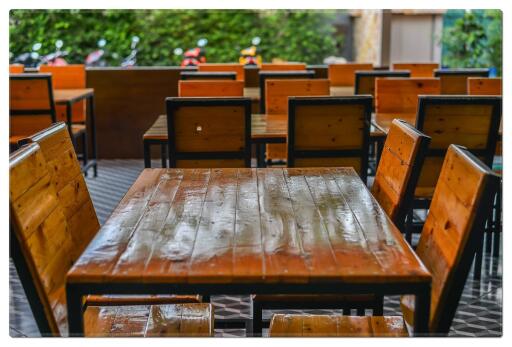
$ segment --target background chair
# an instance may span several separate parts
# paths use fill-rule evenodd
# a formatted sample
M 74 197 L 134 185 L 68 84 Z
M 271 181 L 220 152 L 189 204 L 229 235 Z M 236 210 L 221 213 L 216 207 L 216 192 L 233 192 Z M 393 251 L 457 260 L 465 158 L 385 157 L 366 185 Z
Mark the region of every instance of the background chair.
M 467 79 L 470 77 L 489 77 L 489 69 L 478 69 L 436 69 L 434 72 L 434 76 L 440 78 L 441 82 L 441 94 L 448 95 L 463 95 L 467 94 Z
M 355 72 L 365 70 L 373 70 L 373 64 L 367 63 L 346 63 L 342 64 L 330 64 L 328 67 L 328 78 L 332 86 L 355 86 Z
M 375 78 L 386 78 L 390 77 L 399 78 L 410 78 L 410 71 L 384 71 L 370 70 L 368 71 L 355 71 L 355 88 L 354 95 L 373 95 L 372 106 L 372 111 L 376 110 L 375 109 Z
M 210 79 L 217 80 L 236 80 L 237 75 L 236 72 L 216 72 L 214 71 L 210 72 L 206 72 L 200 71 L 202 72 L 192 71 L 185 71 L 180 73 L 180 80 L 212 80 Z
M 12 74 L 19 74 L 24 73 L 24 65 L 20 64 L 10 64 L 9 67 L 9 73 Z
M 392 70 L 409 70 L 411 73 L 411 77 L 425 78 L 429 78 L 434 77 L 434 70 L 439 68 L 439 63 L 392 63 Z
M 260 71 L 289 71 L 306 70 L 306 64 L 302 63 L 262 63 L 260 67 Z
M 240 64 L 221 64 L 206 63 L 198 65 L 198 72 L 236 72 L 236 81 L 245 81 L 245 70 L 244 65 Z
M 244 81 L 219 80 L 179 80 L 178 91 L 180 97 L 243 97 L 244 91 Z

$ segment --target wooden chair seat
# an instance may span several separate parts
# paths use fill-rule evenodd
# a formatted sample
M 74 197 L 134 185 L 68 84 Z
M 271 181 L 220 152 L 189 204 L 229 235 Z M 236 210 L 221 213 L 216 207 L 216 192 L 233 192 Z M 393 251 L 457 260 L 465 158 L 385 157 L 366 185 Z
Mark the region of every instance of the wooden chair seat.
M 252 301 L 272 302 L 276 302 L 283 303 L 281 302 L 294 303 L 326 303 L 328 302 L 332 304 L 336 302 L 341 303 L 367 303 L 374 300 L 377 300 L 376 296 L 372 295 L 344 295 L 340 294 L 318 295 L 277 295 L 252 295 Z
M 89 306 L 84 313 L 84 329 L 86 337 L 209 337 L 214 336 L 213 310 L 210 304 L 178 304 L 174 305 L 149 305 L 127 306 L 109 306 L 105 307 L 97 306 Z
M 332 315 L 304 315 L 282 314 L 275 314 L 272 319 L 269 334 L 272 337 L 405 337 L 409 336 L 405 323 L 402 317 L 398 316 L 354 316 Z
M 90 295 L 86 297 L 86 302 L 88 306 L 110 306 L 133 305 L 161 305 L 166 304 L 189 303 L 201 303 L 203 298 L 199 295 L 144 295 L 140 296 L 128 295 Z

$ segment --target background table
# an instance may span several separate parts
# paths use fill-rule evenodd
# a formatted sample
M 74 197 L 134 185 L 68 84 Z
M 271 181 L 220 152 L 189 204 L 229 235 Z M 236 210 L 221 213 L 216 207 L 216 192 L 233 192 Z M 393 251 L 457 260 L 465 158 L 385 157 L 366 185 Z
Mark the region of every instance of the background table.
M 415 294 L 415 333 L 425 333 L 428 329 L 431 276 L 352 168 L 279 169 L 145 169 L 68 274 L 66 287 L 69 326 L 71 335 L 83 334 L 82 296 L 92 294 L 203 294 L 207 295 L 230 294 L 366 294 L 388 295 Z

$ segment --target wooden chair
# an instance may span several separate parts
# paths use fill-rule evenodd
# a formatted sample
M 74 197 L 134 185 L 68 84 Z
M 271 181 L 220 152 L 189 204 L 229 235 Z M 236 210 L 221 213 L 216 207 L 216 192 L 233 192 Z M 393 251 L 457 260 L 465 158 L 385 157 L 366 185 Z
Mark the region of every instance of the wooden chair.
M 166 99 L 167 113 L 168 147 L 170 167 L 200 167 L 204 168 L 219 167 L 250 167 L 251 153 L 251 98 L 175 98 L 171 97 Z
M 265 79 L 265 108 L 267 116 L 278 115 L 288 115 L 288 98 L 291 96 L 328 96 L 330 93 L 330 84 L 328 80 L 324 79 Z M 284 161 L 287 157 L 286 152 L 287 148 L 286 144 L 266 144 L 266 160 L 269 162 L 273 160 Z
M 330 64 L 328 67 L 328 76 L 331 86 L 355 86 L 355 72 L 365 70 L 373 70 L 373 64 L 367 63 L 347 63 L 343 64 Z
M 182 97 L 243 97 L 244 91 L 244 81 L 219 80 L 179 80 L 179 96 Z
M 419 95 L 440 94 L 440 80 L 435 78 L 411 78 L 407 79 L 401 78 L 377 78 L 375 84 L 375 92 L 376 96 L 375 109 L 377 114 L 390 115 L 395 118 L 411 119 L 416 115 L 417 111 Z
M 236 81 L 245 81 L 245 70 L 244 65 L 240 64 L 221 64 L 206 63 L 198 65 L 198 72 L 236 72 Z
M 9 194 L 11 225 L 11 254 L 42 336 L 64 336 L 68 333 L 65 284 L 67 271 L 71 268 L 75 252 L 73 235 L 66 218 L 66 210 L 61 205 L 48 164 L 38 144 L 33 142 L 11 154 L 9 163 L 10 175 L 10 187 Z M 86 306 L 84 314 L 85 330 L 86 336 L 213 336 L 213 315 L 211 306 L 207 304 L 187 304 L 189 305 L 137 306 L 121 306 L 113 308 L 106 308 Z M 188 326 L 186 330 L 175 329 L 177 323 Z
M 392 70 L 409 70 L 411 74 L 411 77 L 416 78 L 430 78 L 434 77 L 434 70 L 439 69 L 439 63 L 392 63 Z
M 302 63 L 262 63 L 260 67 L 260 71 L 293 71 L 306 70 L 306 64 Z
M 398 78 L 410 78 L 410 71 L 383 71 L 371 70 L 369 71 L 355 71 L 355 95 L 373 95 L 372 106 L 372 112 L 375 108 L 375 78 L 387 78 L 391 77 Z
M 434 72 L 435 77 L 439 77 L 441 81 L 441 94 L 448 95 L 467 95 L 467 79 L 470 77 L 489 77 L 489 69 L 474 69 L 436 69 Z
M 20 64 L 10 64 L 9 67 L 9 73 L 12 74 L 19 74 L 24 73 L 24 65 Z
M 180 73 L 180 80 L 236 80 L 237 75 L 236 72 L 203 72 L 189 71 L 185 71 Z
M 429 335 L 438 336 L 447 336 L 458 305 L 484 225 L 486 217 L 492 204 L 491 202 L 498 186 L 499 178 L 487 167 L 468 151 L 460 147 L 451 145 L 447 153 L 428 216 L 416 251 L 419 257 L 433 276 L 431 302 L 431 310 L 429 318 Z M 401 301 L 403 316 L 356 317 L 333 315 L 273 315 L 270 327 L 270 337 L 287 336 L 291 337 L 308 336 L 407 336 L 414 321 L 414 298 L 410 296 L 402 296 Z
M 368 167 L 369 137 L 369 129 L 371 118 L 371 96 L 339 97 L 289 97 L 288 128 L 288 167 L 317 167 L 322 166 L 337 167 L 352 166 L 364 182 L 366 182 Z
M 265 115 L 266 111 L 266 83 L 267 79 L 311 79 L 315 77 L 315 72 L 310 70 L 306 70 L 304 71 L 260 71 L 259 74 L 260 101 L 260 113 Z

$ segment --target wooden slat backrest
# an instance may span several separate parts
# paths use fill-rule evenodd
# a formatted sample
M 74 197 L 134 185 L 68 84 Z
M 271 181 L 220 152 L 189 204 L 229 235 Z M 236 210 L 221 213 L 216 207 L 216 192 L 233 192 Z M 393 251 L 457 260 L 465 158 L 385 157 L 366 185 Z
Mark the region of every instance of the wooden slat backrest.
M 502 78 L 481 78 L 471 77 L 467 79 L 468 84 L 467 89 L 468 87 L 468 95 L 502 95 Z
M 338 97 L 289 97 L 289 105 L 288 166 L 292 167 L 347 166 L 353 167 L 366 182 L 369 142 L 369 127 L 371 115 L 371 96 Z
M 387 214 L 399 229 L 403 230 L 406 214 L 411 207 L 414 196 L 414 192 L 423 163 L 424 158 L 430 142 L 430 138 L 417 130 L 405 121 L 396 119 L 392 123 L 386 138 L 372 188 L 372 193 Z
M 291 96 L 326 96 L 330 95 L 330 85 L 329 80 L 325 79 L 267 79 L 266 82 L 265 94 L 266 106 L 266 114 L 288 114 L 288 98 Z
M 346 63 L 344 64 L 330 64 L 328 67 L 328 74 L 330 82 L 332 86 L 355 86 L 355 72 L 365 70 L 373 70 L 373 64 L 369 63 Z
M 24 65 L 20 64 L 10 64 L 9 67 L 9 73 L 12 74 L 19 74 L 24 73 Z
M 244 92 L 244 81 L 215 80 L 179 80 L 179 97 L 186 97 L 242 97 Z
M 86 76 L 85 65 L 81 64 L 71 64 L 73 65 L 59 66 L 40 65 L 39 70 L 42 73 L 52 73 L 52 85 L 54 89 L 81 89 L 86 88 Z M 86 104 L 85 99 L 72 105 L 72 122 L 85 122 L 86 118 Z M 58 121 L 66 121 L 66 105 L 56 105 L 56 116 Z
M 51 85 L 51 75 L 47 74 L 32 74 L 27 73 L 23 74 L 16 74 L 10 75 L 9 92 L 10 90 L 10 136 L 29 136 L 49 126 L 56 121 L 55 110 Z
M 62 290 L 64 286 L 66 274 L 72 264 L 72 257 L 73 245 L 64 212 L 60 206 L 56 191 L 45 159 L 38 144 L 28 144 L 10 155 L 10 205 L 11 221 L 16 239 L 20 246 L 22 256 L 27 265 L 39 299 L 43 307 L 51 334 L 57 336 L 67 331 L 66 322 L 66 308 L 62 298 Z
M 306 70 L 306 64 L 302 63 L 262 63 L 260 67 L 260 71 L 289 71 L 302 70 Z
M 375 79 L 379 77 L 380 78 L 386 78 L 390 77 L 401 78 L 410 78 L 410 71 L 382 71 L 372 70 L 370 71 L 355 71 L 355 95 L 372 95 L 374 98 L 372 102 L 373 111 L 375 108 Z
M 489 69 L 437 69 L 434 71 L 435 77 L 441 78 L 441 94 L 450 95 L 462 95 L 467 94 L 467 79 L 470 77 L 488 77 L 489 73 Z
M 301 71 L 265 71 L 259 72 L 259 78 L 260 100 L 260 113 L 265 115 L 266 111 L 266 81 L 269 79 L 311 79 L 315 76 L 315 72 L 310 70 L 305 70 Z
M 198 64 L 198 72 L 214 72 L 212 71 L 220 72 L 235 72 L 237 81 L 245 81 L 245 70 L 244 65 L 240 64 L 218 64 L 206 63 L 204 64 Z
M 454 316 L 477 246 L 483 235 L 485 220 L 490 211 L 499 180 L 498 176 L 494 175 L 491 170 L 465 149 L 451 144 L 448 149 L 430 207 L 416 251 L 421 260 L 432 274 L 432 281 L 430 327 L 430 331 L 436 333 L 447 334 Z M 411 322 L 411 315 L 405 314 L 406 321 Z M 403 297 L 402 305 L 406 299 L 411 298 Z
M 183 80 L 236 80 L 237 74 L 234 72 L 215 72 L 217 71 L 208 72 L 200 71 L 202 72 L 190 71 L 180 72 L 180 79 Z
M 391 113 L 402 114 L 400 113 L 416 114 L 418 103 L 418 95 L 436 95 L 440 94 L 440 80 L 435 78 L 412 78 L 408 79 L 400 78 L 377 78 L 375 82 L 375 86 L 376 101 L 375 103 L 376 113 Z
M 420 96 L 417 120 L 417 128 L 432 138 L 418 184 L 418 189 L 432 190 L 437 181 L 445 153 L 450 144 L 456 144 L 464 146 L 483 161 L 487 165 L 491 167 L 495 150 L 501 116 L 501 97 L 497 96 Z
M 394 70 L 409 70 L 411 73 L 411 77 L 418 77 L 420 78 L 425 77 L 429 78 L 430 77 L 434 77 L 434 70 L 439 68 L 439 63 L 393 63 L 392 68 Z
M 250 98 L 206 98 L 166 98 L 169 146 L 170 167 L 250 167 L 251 105 Z
M 74 262 L 84 250 L 95 235 L 99 229 L 100 225 L 84 178 L 65 123 L 59 122 L 27 139 L 27 141 L 38 143 L 46 161 L 51 178 L 56 190 L 57 196 L 67 221 L 72 238 L 73 246 L 72 258 Z

